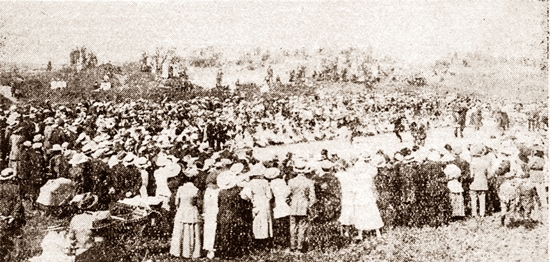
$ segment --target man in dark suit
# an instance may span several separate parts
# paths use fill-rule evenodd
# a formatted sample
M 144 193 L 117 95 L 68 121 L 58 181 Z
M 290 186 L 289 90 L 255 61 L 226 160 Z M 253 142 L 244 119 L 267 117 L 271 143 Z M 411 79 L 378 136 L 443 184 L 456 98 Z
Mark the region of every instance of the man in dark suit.
M 291 192 L 289 196 L 291 200 L 290 209 L 291 207 L 290 216 L 290 225 L 291 247 L 291 251 L 301 250 L 302 251 L 305 240 L 305 233 L 309 225 L 308 220 L 309 209 L 316 201 L 314 182 L 311 180 L 305 177 L 305 173 L 310 172 L 303 161 L 298 161 L 294 166 L 294 172 L 298 175 L 294 178 L 289 180 L 288 184 Z

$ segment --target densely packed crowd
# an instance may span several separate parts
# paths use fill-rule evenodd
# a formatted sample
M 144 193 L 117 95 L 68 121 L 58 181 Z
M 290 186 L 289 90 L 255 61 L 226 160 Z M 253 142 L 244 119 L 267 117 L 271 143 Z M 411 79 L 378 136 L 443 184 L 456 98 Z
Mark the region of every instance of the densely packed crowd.
M 260 98 L 248 101 L 238 95 L 224 100 L 207 97 L 157 104 L 141 100 L 122 103 L 94 102 L 69 105 L 42 104 L 10 107 L 0 119 L 0 159 L 4 168 L 0 178 L 7 181 L 16 176 L 21 189 L 21 196 L 29 206 L 49 213 L 66 204 L 75 195 L 82 196 L 77 207 L 88 210 L 109 210 L 117 202 L 146 207 L 158 206 L 168 219 L 172 233 L 170 253 L 175 256 L 199 257 L 203 248 L 210 256 L 233 257 L 245 254 L 250 245 L 262 250 L 274 246 L 295 251 L 305 250 L 304 244 L 325 250 L 342 245 L 355 227 L 361 239 L 363 230 L 378 230 L 384 226 L 440 226 L 455 218 L 484 215 L 486 211 L 518 210 L 527 218 L 534 207 L 547 206 L 546 147 L 543 139 L 533 140 L 504 138 L 477 145 L 441 145 L 441 149 L 424 147 L 425 129 L 439 125 L 463 124 L 469 107 L 476 107 L 471 116 L 477 128 L 481 125 L 481 109 L 488 106 L 471 98 L 412 97 L 397 94 L 381 96 L 356 95 L 343 98 L 324 96 L 296 97 L 274 100 Z M 367 150 L 349 159 L 343 159 L 324 150 L 318 158 L 289 154 L 282 161 L 277 157 L 261 161 L 253 157 L 253 147 L 343 138 L 392 132 L 397 133 L 410 129 L 418 145 L 395 152 Z M 2 209 L 2 215 L 24 223 L 21 206 Z M 85 256 L 94 252 L 83 239 L 76 253 Z M 310 234 L 307 229 L 315 230 L 323 234 Z

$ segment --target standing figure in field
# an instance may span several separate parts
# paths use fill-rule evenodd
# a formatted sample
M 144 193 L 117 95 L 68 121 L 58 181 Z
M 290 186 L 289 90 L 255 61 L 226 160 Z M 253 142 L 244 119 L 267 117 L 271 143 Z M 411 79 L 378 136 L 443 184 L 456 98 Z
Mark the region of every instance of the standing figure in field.
M 394 126 L 394 130 L 393 131 L 399 139 L 401 143 L 402 142 L 403 142 L 400 132 L 403 132 L 405 128 L 404 125 L 403 120 L 404 122 L 405 116 L 403 115 L 399 115 L 393 122 Z
M 470 185 L 470 189 L 471 211 L 473 217 L 478 217 L 477 205 L 479 199 L 479 214 L 482 218 L 485 216 L 486 206 L 485 207 L 486 199 L 486 193 L 488 189 L 488 179 L 490 164 L 490 162 L 483 157 L 485 147 L 480 144 L 474 144 L 470 149 L 472 157 L 470 164 L 470 174 L 473 179 Z
M 472 113 L 471 118 L 471 122 L 474 127 L 474 128 L 477 132 L 483 124 L 482 123 L 483 118 L 482 115 L 482 109 L 483 108 L 479 107 Z
M 309 210 L 316 201 L 316 198 L 314 182 L 306 177 L 305 174 L 311 171 L 306 165 L 304 161 L 299 160 L 295 162 L 293 170 L 296 176 L 288 181 L 288 185 L 290 189 L 290 239 L 291 237 L 290 243 L 291 251 L 303 251 L 305 240 L 305 233 L 309 226 Z
M 198 209 L 199 189 L 195 186 L 193 182 L 188 182 L 178 188 L 175 198 L 175 203 L 177 210 L 174 220 L 174 224 L 170 250 L 170 254 L 177 257 L 192 258 L 199 258 L 201 253 L 201 233 L 200 226 L 201 220 Z
M 453 114 L 454 122 L 455 120 L 455 125 L 454 136 L 463 138 L 463 130 L 465 129 L 466 123 L 466 117 L 468 109 L 466 106 L 462 105 L 457 105 L 454 110 Z
M 497 124 L 498 129 L 501 131 L 506 131 L 510 126 L 509 118 L 507 113 L 503 111 L 501 111 L 503 110 L 499 107 L 498 106 L 495 112 L 495 116 Z
M 221 68 L 220 68 L 217 73 L 216 78 L 216 87 L 218 87 L 218 88 L 222 86 L 223 74 L 223 72 Z

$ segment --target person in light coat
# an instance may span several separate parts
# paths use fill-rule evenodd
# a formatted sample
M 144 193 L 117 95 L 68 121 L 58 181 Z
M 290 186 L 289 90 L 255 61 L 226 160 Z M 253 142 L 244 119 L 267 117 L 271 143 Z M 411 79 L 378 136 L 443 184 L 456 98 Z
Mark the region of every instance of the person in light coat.
M 265 175 L 266 178 L 271 180 L 270 185 L 274 198 L 273 219 L 274 217 L 274 245 L 284 248 L 287 248 L 289 245 L 289 223 L 290 207 L 287 203 L 288 198 L 290 194 L 290 189 L 286 183 L 285 180 L 280 177 L 281 173 L 280 169 L 272 167 L 266 170 Z
M 305 240 L 305 233 L 309 226 L 308 218 L 309 210 L 316 201 L 315 189 L 314 182 L 306 177 L 305 174 L 311 171 L 301 159 L 295 162 L 293 170 L 297 175 L 296 177 L 289 180 L 288 185 L 290 189 L 290 194 L 289 196 L 291 200 L 290 209 L 290 239 L 291 237 L 290 245 L 291 251 L 302 251 Z
M 484 150 L 484 146 L 479 144 L 473 145 L 470 150 L 472 155 L 470 166 L 470 173 L 473 179 L 472 183 L 470 185 L 470 194 L 472 213 L 472 217 L 478 217 L 477 205 L 479 199 L 479 216 L 484 217 L 486 209 L 485 205 L 486 199 L 486 193 L 488 189 L 488 177 L 490 165 L 490 162 L 483 157 Z

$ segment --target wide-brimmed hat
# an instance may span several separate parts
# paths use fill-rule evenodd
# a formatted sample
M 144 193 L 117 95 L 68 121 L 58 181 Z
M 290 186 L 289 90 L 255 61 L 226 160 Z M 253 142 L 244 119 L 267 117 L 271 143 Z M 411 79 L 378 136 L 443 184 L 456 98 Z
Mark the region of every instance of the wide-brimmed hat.
M 248 171 L 245 175 L 249 177 L 264 177 L 266 169 L 267 169 L 262 163 L 258 163 L 250 167 L 249 173 Z
M 229 171 L 226 171 L 222 172 L 217 176 L 216 181 L 217 184 L 220 189 L 229 189 L 234 188 L 237 182 L 235 174 Z
M 224 167 L 232 164 L 232 161 L 230 159 L 224 158 L 222 159 L 221 159 L 214 164 L 217 167 Z
M 278 177 L 281 173 L 281 171 L 277 168 L 273 167 L 271 168 L 267 168 L 264 172 L 264 174 L 265 178 L 270 179 L 274 179 Z
M 323 160 L 325 161 L 321 161 L 320 166 L 321 169 L 326 172 L 330 171 L 334 166 L 334 165 L 331 161 L 327 160 Z
M 85 193 L 82 199 L 78 203 L 77 205 L 80 210 L 85 210 L 93 208 L 98 202 L 99 199 L 97 195 L 89 193 Z
M 294 172 L 299 173 L 308 173 L 312 171 L 310 166 L 308 165 L 307 164 L 304 160 L 300 159 L 296 161 L 295 161 L 293 169 Z
M 52 147 L 51 151 L 62 151 L 62 149 L 61 145 L 57 144 L 54 144 Z
M 33 137 L 33 142 L 41 142 L 43 138 L 44 137 L 40 134 L 38 134 Z
M 191 167 L 193 168 L 188 168 L 183 172 L 185 176 L 190 177 L 194 177 L 198 175 L 199 174 L 199 170 L 195 167 Z
M 79 164 L 84 163 L 88 161 L 88 159 L 85 154 L 79 153 L 75 153 L 69 162 L 71 165 L 75 166 Z
M 416 161 L 415 157 L 413 157 L 415 156 L 411 154 L 409 155 L 408 155 L 404 157 L 403 158 L 402 162 L 405 163 L 411 163 Z
M 484 154 L 485 150 L 485 146 L 482 144 L 473 144 L 470 148 L 470 152 L 472 156 L 480 156 Z
M 236 174 L 238 174 L 242 172 L 244 168 L 244 165 L 241 163 L 236 163 L 231 166 L 230 171 Z
M 111 168 L 116 165 L 120 163 L 120 161 L 117 156 L 118 155 L 112 155 L 109 159 L 107 163 L 110 168 Z
M 215 160 L 208 158 L 210 159 L 206 159 L 203 164 L 203 168 L 202 171 L 206 171 L 207 170 L 214 165 L 215 161 Z
M 134 159 L 134 165 L 139 168 L 146 168 L 151 165 L 146 157 L 139 157 Z
M 14 178 L 16 175 L 16 170 L 11 168 L 6 168 L 0 172 L 0 180 L 8 180 Z
M 182 160 L 188 164 L 189 165 L 194 163 L 198 158 L 199 157 L 193 157 L 190 155 L 185 155 Z

